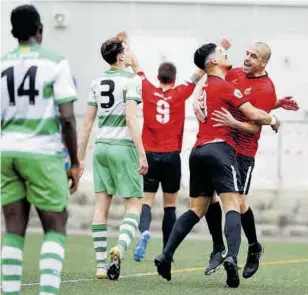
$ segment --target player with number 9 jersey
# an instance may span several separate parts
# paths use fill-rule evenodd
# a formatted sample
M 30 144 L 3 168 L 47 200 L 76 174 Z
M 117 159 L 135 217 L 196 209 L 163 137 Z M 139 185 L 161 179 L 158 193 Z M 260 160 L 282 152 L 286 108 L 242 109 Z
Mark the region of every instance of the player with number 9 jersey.
M 146 77 L 145 73 L 140 70 L 136 57 L 133 65 L 133 70 L 142 78 L 143 120 L 144 118 L 143 126 L 142 137 L 147 155 L 147 159 L 149 164 L 149 171 L 144 177 L 144 196 L 142 212 L 139 229 L 141 233 L 141 238 L 135 250 L 135 261 L 141 261 L 145 255 L 145 250 L 150 237 L 151 206 L 160 183 L 164 194 L 164 215 L 162 228 L 163 230 L 163 245 L 165 246 L 167 242 L 172 228 L 176 220 L 176 203 L 177 193 L 180 188 L 181 176 L 181 161 L 180 154 L 182 146 L 185 116 L 185 106 L 186 100 L 190 97 L 194 90 L 197 83 L 203 75 L 204 71 L 199 71 L 192 76 L 191 81 L 175 86 L 174 86 L 176 78 L 176 68 L 173 63 L 168 62 L 164 62 L 159 66 L 158 73 L 159 87 L 155 87 Z

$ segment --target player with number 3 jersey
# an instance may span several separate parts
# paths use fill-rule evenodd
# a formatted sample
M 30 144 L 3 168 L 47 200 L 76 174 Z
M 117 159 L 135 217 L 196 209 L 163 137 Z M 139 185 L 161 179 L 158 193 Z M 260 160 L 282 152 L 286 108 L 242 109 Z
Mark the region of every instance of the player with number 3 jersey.
M 141 101 L 141 81 L 140 77 L 125 70 L 131 63 L 131 55 L 130 50 L 126 43 L 117 38 L 113 38 L 103 43 L 101 49 L 101 54 L 104 60 L 110 65 L 110 69 L 104 72 L 100 78 L 94 80 L 91 86 L 87 109 L 84 120 L 83 132 L 80 144 L 79 156 L 82 161 L 85 159 L 87 143 L 95 118 L 98 117 L 98 127 L 93 158 L 94 185 L 96 197 L 96 203 L 92 226 L 92 232 L 93 242 L 96 254 L 97 268 L 96 277 L 100 279 L 107 278 L 114 280 L 118 279 L 120 274 L 120 263 L 134 236 L 139 224 L 139 218 L 141 207 L 141 199 L 143 195 L 143 175 L 147 173 L 148 166 L 137 119 L 137 106 Z M 116 246 L 110 250 L 110 264 L 107 263 L 107 218 L 113 195 L 117 195 L 124 199 L 126 213 L 121 224 L 119 238 Z
M 162 223 L 163 239 L 163 245 L 165 246 L 167 242 L 173 226 L 176 221 L 176 203 L 177 193 L 180 188 L 181 174 L 181 164 L 180 153 L 182 148 L 185 114 L 185 102 L 190 97 L 194 90 L 196 85 L 204 74 L 204 72 L 200 70 L 193 75 L 191 80 L 177 86 L 175 86 L 176 74 L 176 67 L 171 62 L 164 62 L 159 66 L 158 73 L 159 87 L 155 87 L 147 78 L 144 72 L 140 70 L 136 57 L 133 59 L 133 69 L 142 78 L 143 116 L 144 121 L 143 126 L 142 137 L 149 165 L 149 171 L 144 177 L 144 196 L 139 228 L 141 233 L 141 237 L 135 249 L 134 257 L 136 261 L 141 261 L 145 255 L 145 250 L 150 237 L 151 209 L 155 194 L 161 183 L 164 199 L 164 215 Z

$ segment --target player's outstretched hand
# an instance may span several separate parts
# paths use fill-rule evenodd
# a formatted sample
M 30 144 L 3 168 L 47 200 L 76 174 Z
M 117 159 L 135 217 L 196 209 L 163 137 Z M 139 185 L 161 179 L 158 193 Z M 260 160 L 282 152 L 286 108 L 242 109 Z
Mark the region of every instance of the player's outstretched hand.
M 122 41 L 127 41 L 128 37 L 127 33 L 124 31 L 120 32 L 116 35 L 116 38 Z
M 224 37 L 220 42 L 220 46 L 226 50 L 227 50 L 231 47 L 231 43 L 228 39 Z
M 204 102 L 201 100 L 199 99 L 193 103 L 193 108 L 196 118 L 201 122 L 205 122 L 206 117 L 207 115 L 204 106 Z
M 279 129 L 281 124 L 279 120 L 275 115 L 274 117 L 276 118 L 276 122 L 275 125 L 271 125 L 271 127 L 275 132 L 276 133 L 277 133 Z
M 79 182 L 79 178 L 80 170 L 79 164 L 77 165 L 72 165 L 70 169 L 67 172 L 68 177 L 71 181 L 70 192 L 73 193 L 77 191 L 78 186 Z
M 294 100 L 292 96 L 287 96 L 280 99 L 278 101 L 278 105 L 279 103 L 280 107 L 286 110 L 290 110 L 295 111 L 299 110 L 299 107 L 296 101 L 297 100 Z
M 143 155 L 139 155 L 139 162 L 140 166 L 138 170 L 138 173 L 142 175 L 143 175 L 147 174 L 148 170 L 148 164 L 147 159 L 145 154 L 141 154 Z
M 217 123 L 212 126 L 214 127 L 218 127 L 225 126 L 234 127 L 236 123 L 236 121 L 230 112 L 224 108 L 220 108 L 223 110 L 222 111 L 216 110 L 212 113 L 212 115 L 211 119 Z

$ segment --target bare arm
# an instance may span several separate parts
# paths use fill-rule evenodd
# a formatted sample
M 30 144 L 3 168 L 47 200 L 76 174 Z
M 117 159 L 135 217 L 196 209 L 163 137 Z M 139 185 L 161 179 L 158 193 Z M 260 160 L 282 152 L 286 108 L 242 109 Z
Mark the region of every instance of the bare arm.
M 235 119 L 229 111 L 222 107 L 222 111 L 214 111 L 211 119 L 216 122 L 218 122 L 213 126 L 215 127 L 228 126 L 232 128 L 237 129 L 246 133 L 252 134 L 256 133 L 261 130 L 261 126 L 259 125 L 246 122 L 242 122 Z
M 274 116 L 269 115 L 268 113 L 262 110 L 256 108 L 248 102 L 246 102 L 239 107 L 239 110 L 248 118 L 255 123 L 259 125 L 271 125 L 272 128 L 277 132 L 279 128 L 280 124 L 280 121 Z
M 132 139 L 137 149 L 139 156 L 140 167 L 138 171 L 141 175 L 143 175 L 147 173 L 148 167 L 145 150 L 143 144 L 137 116 L 137 102 L 134 100 L 127 100 L 126 103 L 126 122 L 129 129 L 131 131 Z
M 60 117 L 60 121 L 62 128 L 62 133 L 64 142 L 67 147 L 70 157 L 72 167 L 73 166 L 80 164 L 79 163 L 77 155 L 77 139 L 76 122 L 73 107 L 73 103 L 65 103 L 59 105 Z
M 141 68 L 138 60 L 135 54 L 133 54 L 132 59 L 132 64 L 131 66 L 134 72 L 137 73 L 141 71 Z
M 206 118 L 207 114 L 206 113 L 206 95 L 205 91 L 203 94 L 203 86 L 205 83 L 207 76 L 206 78 L 206 74 L 198 83 L 196 86 L 193 96 L 193 102 L 192 100 L 193 108 L 196 117 L 200 122 L 204 122 Z
M 127 100 L 126 103 L 126 121 L 127 125 L 131 132 L 133 141 L 136 147 L 139 154 L 145 154 L 144 145 L 143 147 L 142 139 L 137 116 L 137 105 L 136 101 L 132 100 Z
M 88 105 L 86 109 L 86 112 L 84 118 L 82 131 L 81 138 L 79 146 L 78 155 L 80 160 L 83 162 L 86 156 L 86 151 L 89 139 L 92 129 L 96 117 L 97 111 L 97 106 Z

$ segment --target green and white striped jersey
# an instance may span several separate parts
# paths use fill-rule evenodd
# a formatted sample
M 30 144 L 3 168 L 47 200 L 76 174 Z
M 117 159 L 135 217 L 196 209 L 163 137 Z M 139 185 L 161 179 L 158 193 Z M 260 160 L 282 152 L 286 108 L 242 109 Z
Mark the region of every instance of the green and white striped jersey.
M 98 130 L 96 136 L 96 142 L 103 142 L 124 145 L 133 145 L 132 137 L 129 129 L 126 123 L 126 100 L 134 100 L 138 103 L 141 103 L 141 89 L 142 85 L 141 78 L 137 75 L 124 70 L 110 69 L 103 74 L 103 76 L 93 81 L 91 87 L 88 100 L 88 105 L 98 106 Z
M 59 120 L 59 109 L 58 105 L 76 100 L 76 90 L 70 68 L 67 60 L 44 49 L 39 45 L 24 45 L 20 46 L 15 50 L 5 55 L 1 59 L 1 152 L 17 152 L 37 154 L 55 154 L 63 151 L 62 136 L 60 130 L 61 128 Z

